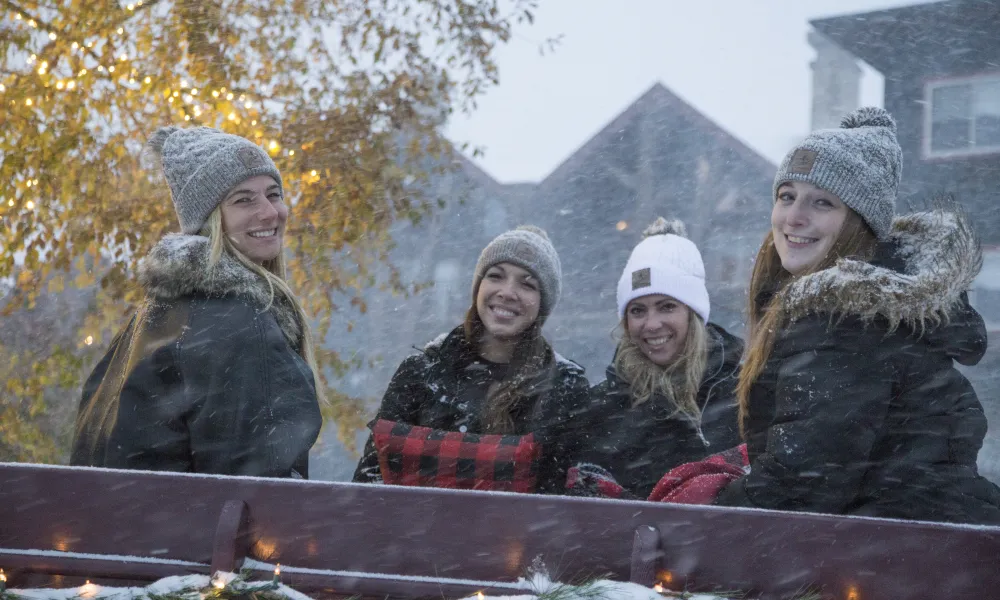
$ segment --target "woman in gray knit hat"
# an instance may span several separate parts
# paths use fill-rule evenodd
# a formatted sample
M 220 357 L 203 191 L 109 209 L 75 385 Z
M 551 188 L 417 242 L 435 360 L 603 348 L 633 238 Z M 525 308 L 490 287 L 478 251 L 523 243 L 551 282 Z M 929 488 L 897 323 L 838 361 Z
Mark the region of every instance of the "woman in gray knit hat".
M 423 350 L 404 360 L 391 380 L 375 419 L 371 423 L 372 432 L 354 476 L 354 481 L 512 491 L 558 493 L 564 489 L 570 451 L 562 446 L 571 438 L 564 431 L 573 413 L 587 401 L 588 385 L 582 367 L 557 355 L 541 334 L 542 326 L 558 301 L 561 289 L 561 261 L 544 230 L 524 225 L 497 237 L 481 252 L 473 277 L 471 301 L 464 323 L 425 346 Z
M 715 503 L 724 505 L 952 522 L 1000 523 L 1000 490 L 977 473 L 976 459 L 988 425 L 976 393 L 954 364 L 976 365 L 987 349 L 984 321 L 969 305 L 965 293 L 980 267 L 980 247 L 965 216 L 953 206 L 896 217 L 895 205 L 902 160 L 892 117 L 883 109 L 863 108 L 845 117 L 840 128 L 814 132 L 788 153 L 775 176 L 771 227 L 754 264 L 749 293 L 749 339 L 737 391 L 742 425 L 752 470 L 723 489 Z
M 182 231 L 166 235 L 140 263 L 138 278 L 145 296 L 127 326 L 118 334 L 84 386 L 71 461 L 74 465 L 223 474 L 307 478 L 309 451 L 316 439 L 322 422 L 319 407 L 321 392 L 308 320 L 285 279 L 283 241 L 288 213 L 280 173 L 265 151 L 249 140 L 206 127 L 188 128 L 167 127 L 156 131 L 147 144 L 159 156 Z

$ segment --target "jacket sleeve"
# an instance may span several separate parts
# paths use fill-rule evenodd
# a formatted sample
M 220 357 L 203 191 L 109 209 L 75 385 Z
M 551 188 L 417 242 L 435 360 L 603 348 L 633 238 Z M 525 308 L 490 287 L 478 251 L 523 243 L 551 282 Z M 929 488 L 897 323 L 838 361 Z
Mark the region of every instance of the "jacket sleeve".
M 537 490 L 541 494 L 565 494 L 567 473 L 578 457 L 581 448 L 580 425 L 581 410 L 589 404 L 589 384 L 581 368 L 560 376 L 561 380 L 548 400 L 540 430 L 543 445 L 539 468 Z
M 727 486 L 716 499 L 716 504 L 843 514 L 856 496 L 869 463 L 872 447 L 883 424 L 892 395 L 893 377 L 891 363 L 880 356 L 881 330 L 875 327 L 866 330 L 859 322 L 838 324 L 831 332 L 826 318 L 816 317 L 801 321 L 792 326 L 791 337 L 783 352 L 771 359 L 779 361 L 775 391 L 775 417 L 766 433 L 766 449 L 752 462 L 749 474 Z
M 382 419 L 417 425 L 421 403 L 426 393 L 427 359 L 426 355 L 418 354 L 409 357 L 402 362 L 393 376 L 385 393 L 377 413 L 372 422 Z M 360 483 L 382 483 L 382 477 L 373 435 L 369 434 L 360 460 L 353 475 L 353 481 Z

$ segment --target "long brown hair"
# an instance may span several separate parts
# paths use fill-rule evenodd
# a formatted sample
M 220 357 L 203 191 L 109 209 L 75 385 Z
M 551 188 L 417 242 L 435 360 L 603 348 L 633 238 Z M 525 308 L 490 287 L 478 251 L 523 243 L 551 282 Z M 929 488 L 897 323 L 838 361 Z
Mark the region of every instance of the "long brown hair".
M 541 334 L 542 318 L 537 319 L 521 334 L 514 348 L 507 373 L 501 381 L 490 387 L 483 408 L 481 419 L 485 433 L 496 434 L 507 434 L 514 433 L 514 412 L 525 399 L 544 390 L 545 379 L 542 375 L 551 371 L 555 362 L 551 349 Z M 473 304 L 467 312 L 463 325 L 465 339 L 477 354 L 486 329 L 478 313 L 475 300 L 478 295 L 478 284 L 473 294 Z
M 148 327 L 148 316 L 156 300 L 146 295 L 140 303 L 129 324 L 121 333 L 113 356 L 104 377 L 88 402 L 79 413 L 75 425 L 75 438 L 89 440 L 89 451 L 92 456 L 100 443 L 107 440 L 116 424 L 121 392 L 129 375 L 140 360 L 171 341 L 170 337 L 162 334 L 176 331 L 178 327 Z M 270 292 L 270 300 L 265 310 L 275 301 L 278 294 L 294 311 L 301 332 L 297 351 L 312 371 L 318 400 L 322 403 L 327 402 L 320 372 L 317 363 L 314 343 L 308 319 L 301 305 L 285 280 L 286 271 L 283 253 L 261 265 L 254 262 L 237 249 L 223 231 L 221 209 L 217 207 L 209 216 L 199 234 L 209 239 L 208 269 L 213 268 L 221 259 L 224 252 L 267 282 Z
M 752 272 L 748 296 L 748 342 L 736 389 L 739 406 L 740 433 L 745 433 L 744 427 L 748 409 L 750 391 L 763 370 L 773 349 L 775 339 L 787 320 L 784 291 L 788 284 L 796 278 L 832 267 L 842 258 L 852 258 L 868 262 L 873 255 L 877 244 L 877 239 L 873 231 L 855 211 L 849 210 L 836 240 L 827 255 L 815 266 L 804 273 L 794 276 L 783 268 L 774 244 L 773 232 L 768 232 L 757 255 Z
M 644 403 L 655 395 L 662 396 L 673 409 L 671 417 L 679 414 L 700 426 L 702 414 L 697 397 L 706 368 L 708 353 L 708 334 L 705 324 L 695 312 L 689 309 L 688 330 L 684 346 L 676 359 L 667 367 L 658 366 L 648 359 L 628 333 L 627 312 L 620 325 L 623 331 L 614 360 L 615 373 L 629 384 L 633 407 Z

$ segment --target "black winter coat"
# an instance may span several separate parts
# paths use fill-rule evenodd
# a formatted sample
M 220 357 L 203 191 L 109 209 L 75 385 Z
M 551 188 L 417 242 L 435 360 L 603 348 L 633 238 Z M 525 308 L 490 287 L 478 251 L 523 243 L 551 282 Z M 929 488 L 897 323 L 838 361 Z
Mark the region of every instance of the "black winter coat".
M 983 319 L 969 306 L 965 294 L 980 265 L 978 244 L 963 216 L 940 210 L 901 217 L 894 222 L 889 242 L 881 245 L 873 261 L 840 260 L 839 265 L 796 280 L 780 293 L 793 321 L 780 332 L 764 370 L 751 391 L 746 429 L 751 472 L 727 487 L 716 500 L 721 505 L 924 520 L 1000 524 L 1000 490 L 978 474 L 976 460 L 987 429 L 984 411 L 970 383 L 954 368 L 954 361 L 973 366 L 983 357 L 987 342 Z
M 151 305 L 142 327 L 136 327 L 136 318 L 118 335 L 83 387 L 82 411 L 100 385 L 116 386 L 116 374 L 126 369 L 130 342 L 137 361 L 126 373 L 121 389 L 116 422 L 107 440 L 97 440 L 95 453 L 90 451 L 95 439 L 89 430 L 75 440 L 70 464 L 114 468 L 280 477 L 308 477 L 308 452 L 316 440 L 322 423 L 312 372 L 296 350 L 300 343 L 300 327 L 291 306 L 277 293 L 270 309 L 264 310 L 269 298 L 267 283 L 226 254 L 213 270 L 207 268 L 208 238 L 173 234 L 166 236 L 143 261 L 139 277 Z
M 507 366 L 487 362 L 478 355 L 466 340 L 462 326 L 428 344 L 423 350 L 405 359 L 392 378 L 374 421 L 383 419 L 441 430 L 482 433 L 481 412 L 490 384 L 503 378 Z M 542 445 L 537 487 L 540 493 L 561 493 L 565 488 L 566 472 L 575 449 L 576 438 L 567 434 L 571 415 L 587 402 L 589 386 L 582 367 L 549 350 L 550 357 L 545 375 L 535 383 L 537 391 L 514 409 L 514 435 L 534 433 Z M 380 483 L 382 479 L 374 440 L 370 435 L 353 478 L 355 482 Z
M 591 404 L 580 418 L 581 451 L 577 462 L 591 463 L 607 469 L 628 492 L 642 499 L 647 498 L 658 481 L 672 468 L 739 445 L 738 411 L 734 393 L 744 342 L 715 324 L 708 323 L 709 351 L 706 372 L 696 399 L 703 412 L 700 426 L 683 417 L 671 415 L 672 409 L 663 398 L 656 396 L 635 407 L 629 384 L 619 377 L 612 363 L 607 369 L 607 379 L 591 389 Z

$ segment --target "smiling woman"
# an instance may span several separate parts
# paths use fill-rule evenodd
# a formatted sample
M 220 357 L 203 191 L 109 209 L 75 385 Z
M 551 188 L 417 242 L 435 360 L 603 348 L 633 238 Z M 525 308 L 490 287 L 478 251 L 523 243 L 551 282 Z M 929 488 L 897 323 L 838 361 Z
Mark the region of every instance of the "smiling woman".
M 633 250 L 619 280 L 617 299 L 622 336 L 604 381 L 592 389 L 590 406 L 579 417 L 578 427 L 585 442 L 574 459 L 581 473 L 607 472 L 632 498 L 647 499 L 656 485 L 672 468 L 684 463 L 697 461 L 739 445 L 734 389 L 743 342 L 709 321 L 710 304 L 701 252 L 687 236 L 682 222 L 659 219 L 644 232 L 644 238 Z M 588 495 L 595 492 L 586 483 L 571 490 L 573 494 Z
M 321 427 L 319 404 L 323 390 L 318 382 L 309 322 L 284 278 L 283 237 L 289 210 L 284 202 L 281 176 L 268 154 L 250 141 L 206 127 L 187 129 L 168 127 L 156 131 L 147 145 L 159 156 L 183 233 L 166 235 L 142 261 L 138 278 L 145 295 L 139 307 L 84 385 L 71 462 L 75 465 L 274 477 L 308 477 L 308 453 Z
M 965 216 L 955 207 L 894 217 L 903 159 L 893 118 L 883 109 L 864 108 L 845 116 L 840 128 L 815 131 L 787 154 L 775 176 L 771 227 L 755 261 L 748 298 L 750 339 L 738 386 L 741 420 L 752 469 L 746 476 L 729 484 L 716 499 L 717 504 L 909 519 L 1000 524 L 1000 490 L 977 473 L 976 458 L 986 432 L 985 414 L 974 389 L 954 364 L 975 365 L 986 351 L 986 331 L 982 317 L 969 305 L 966 293 L 980 269 L 980 246 Z
M 573 437 L 566 434 L 573 414 L 586 401 L 588 384 L 582 368 L 555 353 L 540 331 L 557 303 L 561 289 L 561 261 L 544 231 L 527 225 L 496 237 L 481 253 L 473 275 L 472 301 L 464 323 L 403 361 L 389 385 L 375 419 L 370 423 L 373 431 L 354 476 L 356 482 L 389 483 L 556 493 L 563 490 Z

